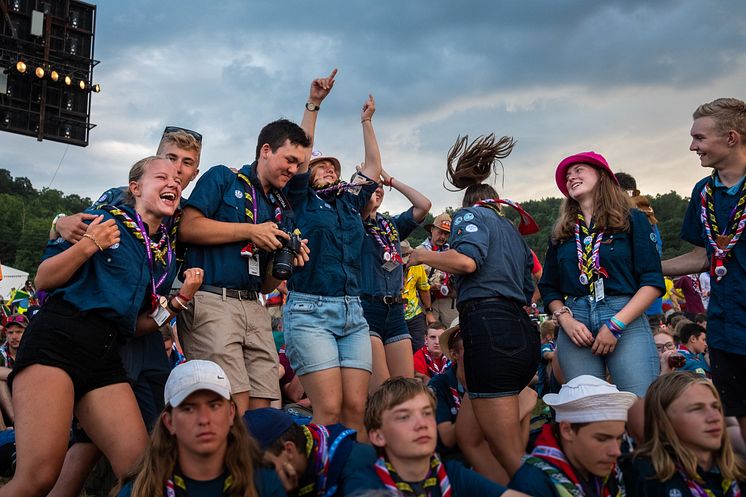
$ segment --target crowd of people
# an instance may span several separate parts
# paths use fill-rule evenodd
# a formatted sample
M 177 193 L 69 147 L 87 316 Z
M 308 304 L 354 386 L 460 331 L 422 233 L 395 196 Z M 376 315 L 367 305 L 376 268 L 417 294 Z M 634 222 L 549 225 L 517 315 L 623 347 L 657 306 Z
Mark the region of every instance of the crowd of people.
M 359 113 L 365 156 L 345 182 L 339 159 L 314 150 L 317 119 L 336 82 L 336 71 L 312 82 L 300 125 L 283 118 L 265 125 L 258 136 L 254 161 L 237 169 L 221 165 L 199 174 L 203 134 L 184 128 L 167 126 L 155 154 L 133 164 L 126 185 L 107 190 L 86 212 L 56 216 L 35 280 L 41 306 L 4 316 L 5 343 L 0 348 L 0 411 L 8 433 L 10 481 L 0 488 L 0 496 L 77 496 L 98 459 L 105 455 L 118 482 L 112 496 L 428 495 L 639 496 L 737 496 L 746 477 L 745 319 L 746 245 L 738 243 L 746 225 L 746 103 L 729 97 L 698 106 L 693 116 L 691 147 L 709 174 L 695 185 L 680 236 L 695 247 L 685 255 L 661 262 L 661 240 L 653 209 L 630 175 L 614 170 L 601 153 L 575 153 L 559 161 L 554 178 L 563 199 L 541 264 L 522 237 L 539 231 L 535 220 L 519 204 L 500 197 L 490 182 L 496 163 L 509 157 L 516 143 L 511 136 L 459 137 L 449 151 L 444 166 L 447 183 L 464 194 L 460 208 L 425 225 L 429 237 L 418 247 L 406 240 L 431 211 L 431 201 L 384 166 L 373 124 L 377 101 L 369 94 Z M 411 207 L 393 216 L 384 212 L 384 197 L 400 193 Z M 515 223 L 504 213 L 508 208 L 519 213 Z M 195 179 L 189 199 L 181 193 Z

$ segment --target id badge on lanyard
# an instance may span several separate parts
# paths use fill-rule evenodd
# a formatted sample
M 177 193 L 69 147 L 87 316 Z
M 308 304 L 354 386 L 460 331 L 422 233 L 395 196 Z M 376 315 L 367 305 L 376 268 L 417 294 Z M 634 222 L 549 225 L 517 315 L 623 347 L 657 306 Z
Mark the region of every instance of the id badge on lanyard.
M 605 298 L 604 287 L 604 278 L 599 277 L 594 283 L 594 290 L 595 302 L 599 302 Z
M 247 258 L 248 267 L 248 271 L 251 276 L 260 276 L 260 269 L 259 254 L 255 252 L 252 256 Z

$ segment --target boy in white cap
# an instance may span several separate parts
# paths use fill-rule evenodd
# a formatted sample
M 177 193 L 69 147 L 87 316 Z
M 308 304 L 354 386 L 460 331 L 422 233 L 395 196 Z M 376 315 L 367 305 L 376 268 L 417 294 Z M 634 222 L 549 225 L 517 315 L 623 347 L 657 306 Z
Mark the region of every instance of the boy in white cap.
M 260 467 L 261 461 L 256 443 L 249 435 L 242 421 L 236 414 L 236 405 L 231 398 L 231 387 L 225 371 L 213 361 L 191 360 L 175 367 L 166 381 L 164 398 L 166 406 L 154 428 L 145 454 L 135 471 L 119 491 L 118 497 L 147 497 L 155 495 L 179 496 L 184 495 L 250 495 L 249 489 L 253 485 L 258 496 L 284 496 L 285 492 L 275 472 Z
M 613 497 L 625 495 L 624 486 L 617 464 L 622 436 L 625 431 L 628 410 L 637 398 L 634 394 L 620 391 L 613 385 L 589 375 L 580 375 L 561 387 L 559 394 L 547 394 L 542 400 L 556 411 L 556 422 L 545 425 L 537 440 L 534 450 L 525 460 L 509 484 L 509 488 L 516 489 L 536 497 Z

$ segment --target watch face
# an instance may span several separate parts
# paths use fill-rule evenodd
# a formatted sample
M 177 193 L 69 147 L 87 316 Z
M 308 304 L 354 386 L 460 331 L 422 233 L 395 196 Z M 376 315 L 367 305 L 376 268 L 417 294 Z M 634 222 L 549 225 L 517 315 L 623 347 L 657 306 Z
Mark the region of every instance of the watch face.
M 309 102 L 307 103 L 306 104 L 306 109 L 310 111 L 315 111 L 319 109 L 320 108 L 316 105 L 310 102 Z

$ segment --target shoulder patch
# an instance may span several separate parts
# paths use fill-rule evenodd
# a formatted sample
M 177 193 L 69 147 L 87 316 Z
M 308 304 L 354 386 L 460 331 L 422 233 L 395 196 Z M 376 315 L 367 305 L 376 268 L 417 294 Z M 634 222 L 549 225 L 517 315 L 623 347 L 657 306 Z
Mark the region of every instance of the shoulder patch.
M 106 193 L 105 193 L 101 195 L 101 196 L 97 201 L 96 203 L 99 204 L 104 202 L 108 200 L 109 198 L 108 194 Z
M 454 221 L 454 225 L 460 225 L 463 220 L 464 219 L 460 216 L 458 216 Z
M 464 222 L 465 221 L 469 221 L 474 219 L 474 214 L 470 213 L 466 213 L 463 217 Z
M 465 227 L 466 232 L 473 233 L 478 231 L 478 227 L 477 226 L 473 224 L 470 224 Z
M 236 198 L 241 199 L 243 197 L 243 193 L 239 190 L 237 188 L 234 192 Z
M 669 493 L 669 497 L 682 497 L 682 493 L 679 489 L 673 488 L 675 489 L 670 489 Z
M 651 232 L 650 235 L 650 240 L 654 243 L 658 242 L 657 241 L 657 237 L 655 233 L 653 232 Z

